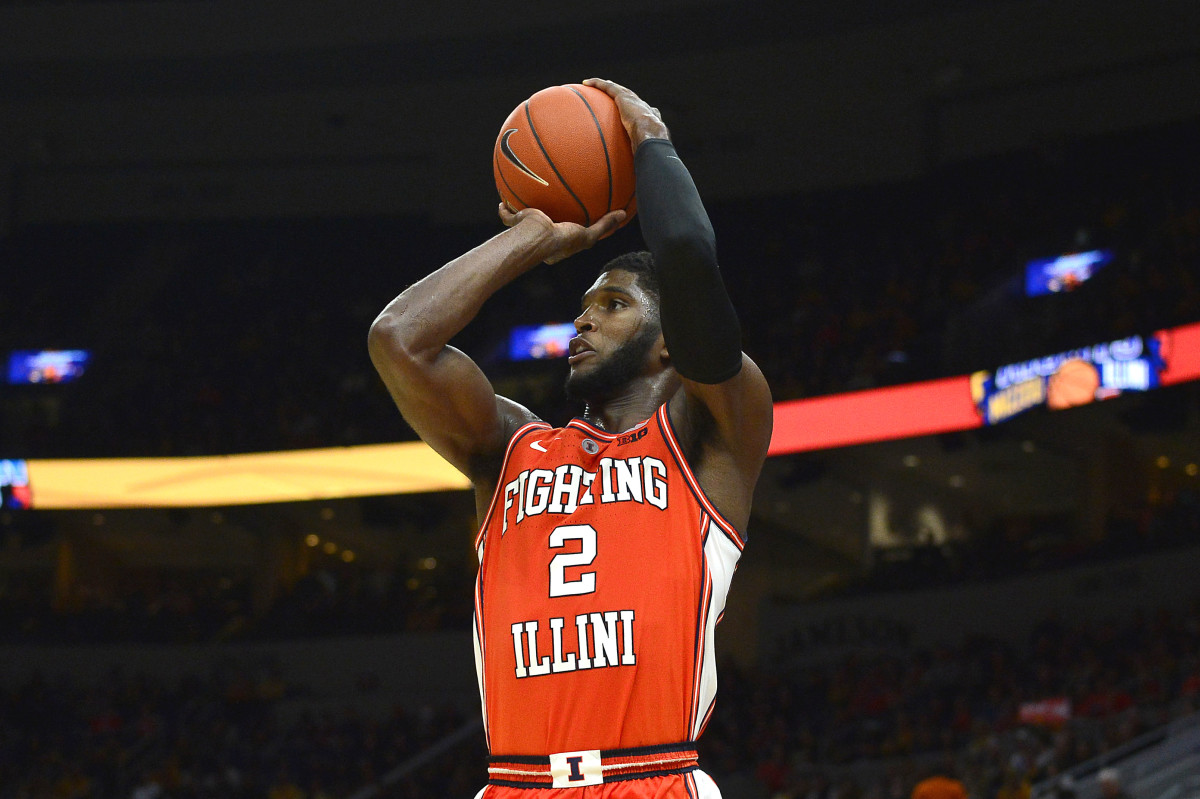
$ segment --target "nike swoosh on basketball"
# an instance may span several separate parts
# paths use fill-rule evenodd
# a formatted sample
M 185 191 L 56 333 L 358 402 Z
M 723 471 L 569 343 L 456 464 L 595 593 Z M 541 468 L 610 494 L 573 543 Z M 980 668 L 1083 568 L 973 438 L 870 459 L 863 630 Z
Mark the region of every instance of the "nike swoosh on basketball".
M 544 186 L 549 186 L 548 182 L 535 173 L 520 160 L 512 150 L 509 144 L 509 140 L 513 134 L 517 133 L 518 129 L 514 128 L 504 131 L 501 137 L 500 146 L 501 153 L 515 166 L 522 172 Z
M 548 450 L 537 441 L 530 442 L 530 447 L 544 453 Z

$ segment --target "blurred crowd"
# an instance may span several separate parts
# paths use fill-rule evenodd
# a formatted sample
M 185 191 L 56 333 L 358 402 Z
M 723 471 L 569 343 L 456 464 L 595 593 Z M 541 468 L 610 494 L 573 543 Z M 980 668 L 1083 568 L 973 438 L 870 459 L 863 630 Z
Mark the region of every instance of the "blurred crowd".
M 744 210 L 741 223 L 720 228 L 723 261 L 737 260 L 738 267 L 722 273 L 739 288 L 738 307 L 752 310 L 745 340 L 780 398 L 808 396 L 967 372 L 1200 319 L 1200 194 L 1196 174 L 1200 165 L 1188 152 L 1197 130 L 1175 128 L 1037 148 L 951 168 L 917 182 L 816 197 L 788 207 L 783 224 L 755 226 L 753 212 Z M 1100 248 L 1112 249 L 1118 260 L 1075 291 L 1053 296 L 1024 296 L 1024 265 L 1031 259 Z M 770 292 L 760 274 L 765 263 L 773 272 Z
M 79 581 L 67 597 L 55 602 L 51 573 L 35 572 L 24 575 L 0 574 L 0 644 L 57 644 L 86 645 L 125 642 L 186 644 L 223 641 L 278 640 L 341 635 L 369 635 L 469 629 L 475 573 L 468 563 L 441 563 L 436 571 L 421 571 L 405 568 L 362 568 L 349 564 L 322 564 L 282 589 L 264 610 L 255 613 L 251 580 L 244 574 L 214 572 L 180 573 L 170 578 L 133 584 L 109 581 L 101 585 Z
M 80 577 L 64 595 L 50 570 L 0 571 L 0 644 L 204 643 L 469 629 L 472 611 L 476 561 L 443 557 L 430 569 L 426 558 L 409 558 L 392 567 L 345 562 L 335 557 L 317 557 L 307 572 L 285 585 L 281 581 L 269 603 L 256 607 L 251 573 L 213 569 L 119 576 L 98 583 Z M 1070 532 L 1069 519 L 1048 523 L 1015 516 L 966 540 L 910 547 L 901 559 L 894 550 L 854 577 L 826 584 L 820 597 L 886 593 L 1002 578 L 1195 545 L 1200 539 L 1200 492 L 1184 489 L 1153 506 L 1125 508 L 1110 518 L 1106 536 L 1089 542 Z M 447 541 L 465 537 L 468 525 L 443 534 Z
M 396 707 L 383 717 L 362 714 L 343 704 L 330 709 L 307 702 L 302 688 L 287 684 L 277 664 L 229 665 L 206 675 L 189 676 L 176 683 L 116 670 L 98 683 L 37 675 L 23 684 L 0 691 L 0 799 L 239 799 L 327 799 L 346 797 L 363 786 L 382 782 L 396 768 L 465 725 L 469 716 L 453 706 Z M 482 734 L 469 736 L 465 745 L 390 786 L 379 796 L 412 799 L 471 795 L 485 774 Z
M 725 278 L 743 320 L 745 349 L 761 364 L 778 399 L 797 398 L 964 372 L 1200 319 L 1200 166 L 1192 153 L 1199 131 L 1195 122 L 1028 150 L 944 168 L 919 180 L 832 192 L 710 203 Z M 94 356 L 87 373 L 74 385 L 10 388 L 0 396 L 7 411 L 0 430 L 4 451 L 29 457 L 208 454 L 387 441 L 411 437 L 370 365 L 364 341 L 373 316 L 405 286 L 499 230 L 497 226 L 448 225 L 410 219 L 111 225 L 25 230 L 0 242 L 6 290 L 0 294 L 0 349 L 89 348 Z M 569 320 L 593 269 L 614 253 L 642 246 L 634 224 L 571 267 L 537 270 L 505 289 L 455 342 L 479 361 L 503 390 L 554 420 L 574 411 L 558 397 L 565 366 L 558 362 L 531 367 L 506 361 L 504 341 L 514 325 Z M 1027 259 L 1098 247 L 1112 248 L 1117 260 L 1073 293 L 1025 298 L 1021 276 Z
M 1048 616 L 1035 627 L 1027 646 L 1019 647 L 982 636 L 964 640 L 956 647 L 902 655 L 853 655 L 828 664 L 814 664 L 786 673 L 747 672 L 728 665 L 722 672 L 720 700 L 702 742 L 707 765 L 715 772 L 758 781 L 770 797 L 905 799 L 919 774 L 933 766 L 960 777 L 976 799 L 1028 797 L 1030 788 L 1174 718 L 1200 709 L 1200 601 L 1185 612 L 1138 610 L 1128 620 L 1089 625 Z M 1067 699 L 1070 719 L 1041 723 L 1022 722 L 1021 705 L 1051 699 Z
M 857 654 L 780 673 L 723 667 L 717 708 L 701 741 L 701 765 L 734 795 L 789 799 L 905 799 L 919 777 L 935 766 L 962 779 L 974 799 L 1022 799 L 1032 786 L 1181 715 L 1200 710 L 1200 600 L 1186 611 L 1142 610 L 1121 621 L 1085 625 L 1048 615 L 1036 626 L 1024 647 L 978 635 L 938 650 L 879 655 Z M 345 797 L 362 787 L 380 782 L 401 763 L 473 722 L 474 710 L 450 707 L 396 707 L 381 717 L 318 701 L 302 686 L 288 683 L 284 665 L 270 661 L 228 665 L 174 682 L 116 671 L 95 683 L 41 674 L 0 691 L 0 799 L 51 797 L 156 799 L 229 796 L 311 799 Z M 466 733 L 461 743 L 382 790 L 381 797 L 463 797 L 473 795 L 484 779 L 483 736 Z M 1023 703 L 1065 698 L 1068 717 L 1034 722 L 1020 718 Z

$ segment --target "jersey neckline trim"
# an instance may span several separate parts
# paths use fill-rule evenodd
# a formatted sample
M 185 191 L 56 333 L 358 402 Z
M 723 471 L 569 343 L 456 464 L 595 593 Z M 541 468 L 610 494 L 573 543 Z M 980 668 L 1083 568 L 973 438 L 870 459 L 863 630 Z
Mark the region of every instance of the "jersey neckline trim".
M 580 417 L 576 417 L 567 423 L 566 427 L 574 427 L 583 431 L 595 437 L 608 441 L 614 440 L 619 437 L 625 435 L 646 425 L 654 418 L 653 414 L 652 416 L 625 430 L 614 433 L 607 432 L 599 428 Z

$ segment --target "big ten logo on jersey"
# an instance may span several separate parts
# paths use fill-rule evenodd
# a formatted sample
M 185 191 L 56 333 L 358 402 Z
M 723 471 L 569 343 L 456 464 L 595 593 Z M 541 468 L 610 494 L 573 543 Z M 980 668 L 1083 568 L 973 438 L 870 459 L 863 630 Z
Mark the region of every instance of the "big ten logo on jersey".
M 519 525 L 525 518 L 546 513 L 572 514 L 581 506 L 597 503 L 604 504 L 629 502 L 647 504 L 665 511 L 668 505 L 668 474 L 666 465 L 659 459 L 646 455 L 627 458 L 602 458 L 596 471 L 588 471 L 575 464 L 562 464 L 552 470 L 540 468 L 524 470 L 504 486 L 504 516 L 501 534 L 507 532 L 510 523 Z
M 617 446 L 623 446 L 635 442 L 647 435 L 649 431 L 647 427 L 644 426 L 636 431 L 622 435 L 617 440 Z

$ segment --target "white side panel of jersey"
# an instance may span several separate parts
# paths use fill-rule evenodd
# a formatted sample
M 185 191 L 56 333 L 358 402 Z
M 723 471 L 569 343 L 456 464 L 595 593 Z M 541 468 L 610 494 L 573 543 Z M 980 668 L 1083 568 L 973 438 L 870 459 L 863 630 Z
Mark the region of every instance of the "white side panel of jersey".
M 483 718 L 483 726 L 486 737 L 488 728 L 487 719 L 487 705 L 485 693 L 484 666 L 480 629 L 481 620 L 478 616 L 479 587 L 477 576 L 476 585 L 476 612 L 473 616 L 472 622 L 473 646 L 478 688 L 481 700 L 481 710 Z M 482 541 L 476 550 L 481 564 L 483 558 L 484 546 Z
M 700 734 L 709 710 L 715 698 L 717 687 L 717 675 L 715 645 L 715 627 L 724 609 L 732 578 L 741 552 L 720 527 L 710 519 L 708 533 L 704 549 L 712 585 L 712 589 L 707 615 L 702 667 L 698 695 L 698 704 L 694 726 L 691 732 L 691 739 L 695 740 Z
M 477 624 L 473 624 L 473 644 L 474 654 L 477 676 L 478 687 L 480 695 L 484 726 L 485 730 L 487 729 L 487 721 L 486 698 L 484 694 L 483 665 L 483 658 L 482 651 Z
M 720 791 L 718 787 L 712 779 L 704 771 L 697 769 L 692 772 L 688 775 L 694 789 L 694 795 L 699 799 L 722 799 Z

